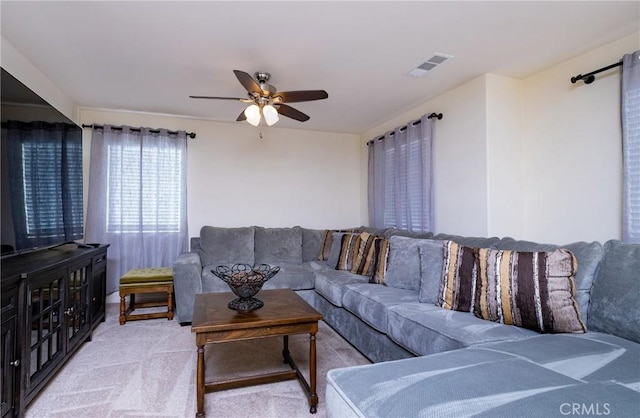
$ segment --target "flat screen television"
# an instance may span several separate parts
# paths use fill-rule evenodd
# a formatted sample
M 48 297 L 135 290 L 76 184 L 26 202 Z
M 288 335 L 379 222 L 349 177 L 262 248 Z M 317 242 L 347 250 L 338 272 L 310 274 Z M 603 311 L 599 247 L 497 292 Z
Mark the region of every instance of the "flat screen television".
M 3 257 L 83 239 L 83 190 L 82 129 L 5 70 L 1 69 L 1 116 L 2 122 L 0 166 L 1 220 L 0 230 L 1 242 L 1 256 Z

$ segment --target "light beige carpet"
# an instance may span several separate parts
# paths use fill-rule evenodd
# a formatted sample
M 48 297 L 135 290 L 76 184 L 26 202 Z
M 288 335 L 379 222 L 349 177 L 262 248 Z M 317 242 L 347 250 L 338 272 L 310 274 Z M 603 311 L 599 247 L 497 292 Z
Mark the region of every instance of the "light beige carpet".
M 196 350 L 195 339 L 190 326 L 180 327 L 176 320 L 158 319 L 128 322 L 123 327 L 118 324 L 118 304 L 108 304 L 106 321 L 94 331 L 92 341 L 84 344 L 26 409 L 26 418 L 67 417 L 99 418 L 106 417 L 194 417 L 196 410 L 195 379 Z M 299 382 L 295 380 L 205 394 L 205 411 L 207 417 L 296 417 L 324 418 L 326 414 L 324 399 L 327 371 L 334 368 L 370 363 L 370 362 L 322 321 L 317 336 L 318 389 L 319 401 L 317 414 L 311 416 L 307 399 Z M 265 372 L 288 369 L 281 359 L 282 337 L 212 345 L 206 347 L 207 380 Z M 308 379 L 308 335 L 290 336 L 290 351 Z

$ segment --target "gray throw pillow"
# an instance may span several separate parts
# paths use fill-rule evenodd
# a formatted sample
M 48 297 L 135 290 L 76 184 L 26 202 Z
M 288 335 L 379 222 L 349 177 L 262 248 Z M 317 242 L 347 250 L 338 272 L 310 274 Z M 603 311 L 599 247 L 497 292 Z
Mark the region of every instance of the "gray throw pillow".
M 442 274 L 444 254 L 444 241 L 422 239 L 418 244 L 420 258 L 421 274 L 421 281 L 419 297 L 419 302 L 434 304 L 438 302 L 438 293 Z
M 421 279 L 421 267 L 418 243 L 423 240 L 413 238 L 398 236 L 391 236 L 389 239 L 389 251 L 387 265 L 387 271 L 385 275 L 384 283 L 388 286 L 402 289 L 419 290 Z

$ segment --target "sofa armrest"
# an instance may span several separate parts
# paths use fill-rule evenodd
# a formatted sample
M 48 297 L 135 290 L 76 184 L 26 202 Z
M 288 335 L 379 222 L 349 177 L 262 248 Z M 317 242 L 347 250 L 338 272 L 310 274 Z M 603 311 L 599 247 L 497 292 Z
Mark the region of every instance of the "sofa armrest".
M 174 282 L 174 288 L 177 318 L 181 324 L 190 323 L 192 320 L 195 294 L 202 293 L 202 268 L 200 256 L 196 253 L 185 252 L 179 255 L 175 261 L 173 266 Z

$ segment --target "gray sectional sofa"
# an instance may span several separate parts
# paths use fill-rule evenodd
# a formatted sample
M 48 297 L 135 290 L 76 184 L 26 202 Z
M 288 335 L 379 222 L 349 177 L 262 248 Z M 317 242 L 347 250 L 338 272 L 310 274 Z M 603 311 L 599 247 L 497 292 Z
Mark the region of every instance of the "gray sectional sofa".
M 204 227 L 199 238 L 192 238 L 192 252 L 180 255 L 173 266 L 178 319 L 181 323 L 190 322 L 194 293 L 229 290 L 224 283 L 209 272 L 217 264 L 264 262 L 283 266 L 283 270 L 266 284 L 264 288 L 288 287 L 295 290 L 324 315 L 324 320 L 375 364 L 329 371 L 327 378 L 326 410 L 329 417 L 506 416 L 560 416 L 575 415 L 640 416 L 640 245 L 624 244 L 618 241 L 549 245 L 504 238 L 483 238 L 409 233 L 405 231 L 360 229 L 389 238 L 389 248 L 384 284 L 370 283 L 370 277 L 335 269 L 343 233 L 335 232 L 328 261 L 317 260 L 323 241 L 323 231 L 300 228 L 222 228 Z M 446 309 L 436 306 L 444 263 L 443 243 L 448 240 L 465 246 L 523 251 L 550 251 L 564 247 L 573 253 L 578 267 L 574 278 L 576 307 L 588 331 L 582 334 L 543 334 L 529 329 L 480 319 L 472 313 Z

